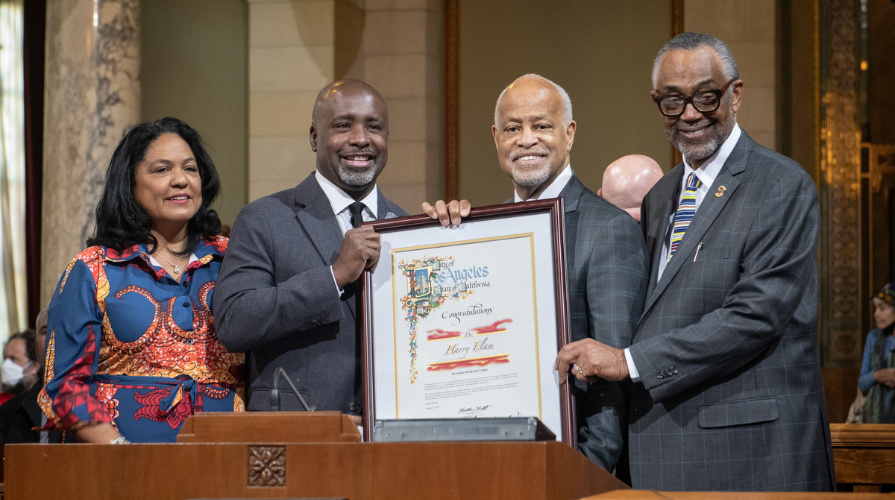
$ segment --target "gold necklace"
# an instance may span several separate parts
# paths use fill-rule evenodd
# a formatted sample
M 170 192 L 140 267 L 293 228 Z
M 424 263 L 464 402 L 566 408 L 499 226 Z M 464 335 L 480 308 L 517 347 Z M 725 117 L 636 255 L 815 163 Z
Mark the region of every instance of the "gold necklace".
M 180 274 L 181 271 L 178 265 L 178 263 L 182 261 L 185 257 L 182 257 L 175 263 L 163 256 L 161 252 L 159 252 L 159 256 L 165 260 L 170 264 L 174 266 L 173 273 L 176 274 Z M 167 251 L 167 246 L 166 249 Z

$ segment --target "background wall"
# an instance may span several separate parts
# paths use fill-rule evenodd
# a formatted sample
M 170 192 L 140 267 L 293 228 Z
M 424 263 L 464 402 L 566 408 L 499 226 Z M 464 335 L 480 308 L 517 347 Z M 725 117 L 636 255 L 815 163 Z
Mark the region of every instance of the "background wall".
M 148 121 L 170 116 L 182 119 L 200 133 L 221 177 L 222 190 L 215 205 L 223 224 L 232 225 L 238 212 L 247 203 L 247 105 L 248 97 L 247 38 L 248 6 L 244 0 L 152 0 L 141 2 L 142 65 L 141 70 L 142 96 L 142 121 Z
M 620 156 L 637 153 L 650 156 L 667 170 L 671 165 L 670 147 L 663 132 L 661 116 L 650 98 L 650 75 L 653 58 L 670 36 L 671 12 L 668 0 L 646 0 L 634 2 L 607 2 L 556 0 L 547 8 L 541 0 L 460 0 L 460 194 L 475 206 L 502 202 L 512 195 L 511 182 L 499 168 L 491 132 L 495 102 L 501 91 L 516 78 L 526 73 L 538 73 L 562 86 L 571 96 L 574 117 L 578 125 L 571 157 L 572 167 L 585 185 L 594 191 L 599 188 L 605 167 Z
M 318 91 L 332 81 L 349 78 L 361 79 L 373 86 L 386 100 L 389 111 L 389 161 L 377 183 L 388 198 L 411 213 L 419 212 L 421 202 L 441 198 L 443 190 L 443 75 L 442 0 L 249 0 L 249 201 L 297 185 L 316 169 L 316 156 L 308 144 L 312 110 Z
M 781 151 L 781 137 L 777 134 L 783 130 L 778 125 L 781 94 L 780 89 L 780 63 L 778 59 L 779 44 L 777 6 L 777 0 L 729 0 L 722 2 L 711 0 L 684 0 L 684 30 L 711 34 L 725 41 L 736 60 L 740 76 L 744 83 L 743 102 L 737 117 L 738 123 L 756 142 L 776 151 Z

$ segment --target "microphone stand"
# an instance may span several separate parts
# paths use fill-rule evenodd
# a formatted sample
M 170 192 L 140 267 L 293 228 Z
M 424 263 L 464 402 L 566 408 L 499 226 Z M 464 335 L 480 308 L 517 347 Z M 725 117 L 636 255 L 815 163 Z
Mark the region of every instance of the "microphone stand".
M 281 411 L 281 405 L 280 396 L 278 388 L 278 381 L 280 377 L 284 378 L 301 404 L 307 412 L 312 412 L 317 408 L 309 407 L 309 406 L 299 392 L 291 380 L 286 372 L 282 367 L 279 367 L 275 370 L 273 382 L 273 387 L 270 394 L 270 411 Z

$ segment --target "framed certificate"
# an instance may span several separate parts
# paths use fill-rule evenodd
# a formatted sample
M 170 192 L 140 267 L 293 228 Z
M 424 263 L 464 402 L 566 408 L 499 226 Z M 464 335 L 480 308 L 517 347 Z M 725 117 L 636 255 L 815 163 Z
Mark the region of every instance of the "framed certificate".
M 362 311 L 365 440 L 369 440 L 376 420 L 512 417 L 538 417 L 562 442 L 576 446 L 569 384 L 560 385 L 553 367 L 558 350 L 569 341 L 569 329 L 564 252 L 564 212 L 561 198 L 473 209 L 458 227 L 447 228 L 425 215 L 368 222 L 380 235 L 382 248 L 376 272 L 365 272 L 362 281 Z

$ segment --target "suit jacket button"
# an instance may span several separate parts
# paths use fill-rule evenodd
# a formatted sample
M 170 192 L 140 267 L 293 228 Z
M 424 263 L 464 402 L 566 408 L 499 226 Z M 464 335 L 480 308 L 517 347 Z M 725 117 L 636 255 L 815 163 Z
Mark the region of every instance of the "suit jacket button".
M 673 374 L 677 374 L 678 373 L 678 369 L 674 368 L 673 367 L 672 372 Z
M 352 412 L 356 412 L 360 409 L 360 405 L 355 401 L 352 401 L 349 405 L 349 410 Z

